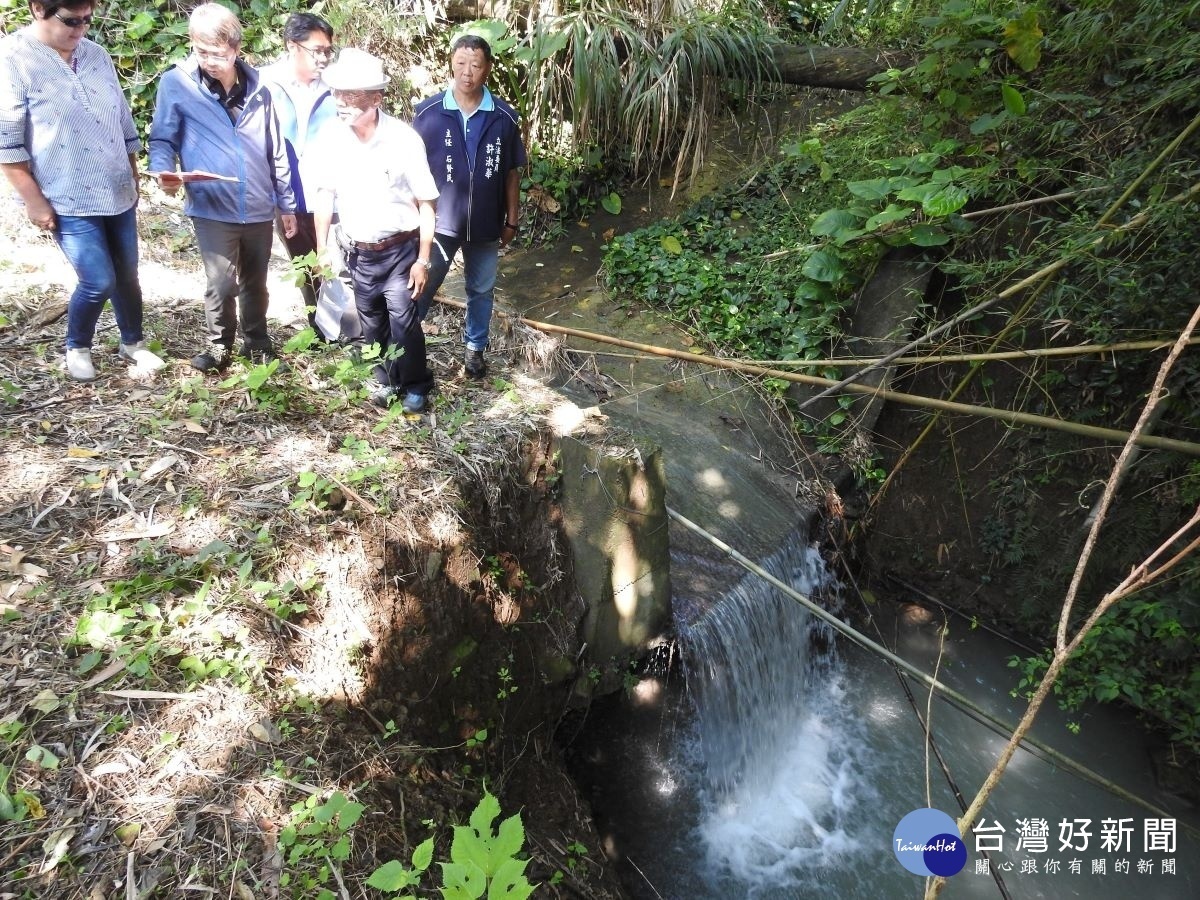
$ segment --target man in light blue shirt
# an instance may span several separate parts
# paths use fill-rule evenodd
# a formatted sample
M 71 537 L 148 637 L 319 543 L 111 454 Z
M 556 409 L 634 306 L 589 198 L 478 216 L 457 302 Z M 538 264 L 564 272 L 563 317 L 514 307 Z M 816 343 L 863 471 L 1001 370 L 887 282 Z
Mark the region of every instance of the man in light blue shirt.
M 306 150 L 323 126 L 337 118 L 336 106 L 321 75 L 334 56 L 333 27 L 324 19 L 312 13 L 294 13 L 288 17 L 283 32 L 287 54 L 284 58 L 260 70 L 260 77 L 271 93 L 292 172 L 291 183 L 296 202 L 296 231 L 290 238 L 284 234 L 281 220 L 277 219 L 276 228 L 293 260 L 315 252 L 316 242 L 312 203 L 314 189 L 303 174 L 301 163 Z M 320 278 L 310 269 L 300 287 L 310 323 L 320 336 L 315 319 L 316 298 L 320 287 Z M 339 335 L 324 335 L 332 340 Z

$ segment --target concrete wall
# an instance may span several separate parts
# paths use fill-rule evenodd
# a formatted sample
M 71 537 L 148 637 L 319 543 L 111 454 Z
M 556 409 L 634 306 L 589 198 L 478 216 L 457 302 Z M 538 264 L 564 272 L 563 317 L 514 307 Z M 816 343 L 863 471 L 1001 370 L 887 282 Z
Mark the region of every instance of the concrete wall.
M 572 550 L 576 585 L 587 607 L 581 635 L 587 646 L 584 662 L 606 670 L 615 659 L 621 666 L 668 631 L 671 623 L 670 553 L 665 502 L 666 489 L 662 454 L 658 448 L 621 448 L 592 446 L 572 437 L 561 437 L 559 446 L 564 522 Z

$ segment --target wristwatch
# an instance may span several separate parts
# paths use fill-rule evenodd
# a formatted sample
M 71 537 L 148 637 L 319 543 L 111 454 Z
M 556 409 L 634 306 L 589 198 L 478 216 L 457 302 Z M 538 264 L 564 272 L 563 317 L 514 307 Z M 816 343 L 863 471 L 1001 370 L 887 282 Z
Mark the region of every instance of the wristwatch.
M 431 269 L 432 265 L 431 261 L 428 259 L 418 258 L 415 264 L 421 265 L 428 270 Z

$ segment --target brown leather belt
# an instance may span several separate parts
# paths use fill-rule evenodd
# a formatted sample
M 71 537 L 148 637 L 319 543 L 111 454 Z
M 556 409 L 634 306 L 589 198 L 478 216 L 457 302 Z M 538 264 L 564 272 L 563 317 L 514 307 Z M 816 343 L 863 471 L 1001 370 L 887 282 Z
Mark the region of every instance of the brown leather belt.
M 355 249 L 371 251 L 380 251 L 406 242 L 418 237 L 420 228 L 408 231 L 399 232 L 375 242 L 355 241 L 350 242 Z

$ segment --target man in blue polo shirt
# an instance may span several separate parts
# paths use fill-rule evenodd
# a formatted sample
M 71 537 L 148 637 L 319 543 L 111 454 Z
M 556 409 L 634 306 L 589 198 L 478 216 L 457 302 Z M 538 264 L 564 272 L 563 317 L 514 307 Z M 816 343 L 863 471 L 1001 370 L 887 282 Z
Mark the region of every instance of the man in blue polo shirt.
M 463 35 L 451 47 L 451 81 L 448 89 L 420 103 L 412 123 L 426 145 L 429 167 L 439 188 L 433 257 L 429 280 L 417 303 L 423 319 L 455 256 L 461 248 L 464 262 L 467 303 L 465 330 L 465 367 L 468 377 L 479 379 L 487 372 L 483 354 L 488 342 L 498 264 L 498 249 L 512 241 L 517 231 L 521 170 L 527 160 L 515 110 L 485 87 L 493 63 L 490 45 L 478 35 Z

